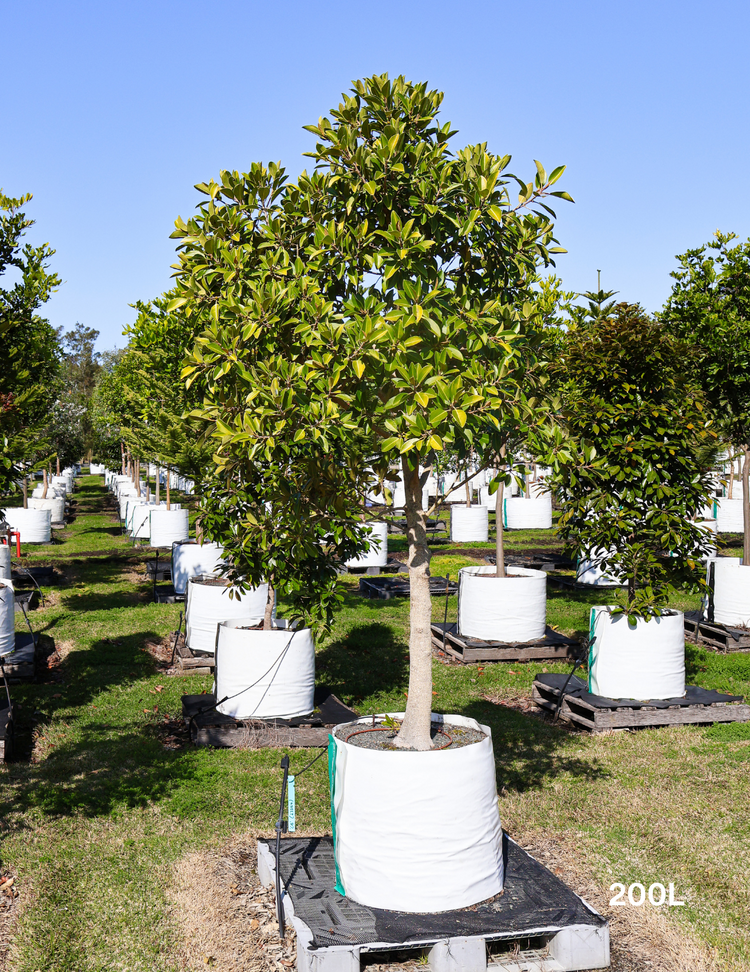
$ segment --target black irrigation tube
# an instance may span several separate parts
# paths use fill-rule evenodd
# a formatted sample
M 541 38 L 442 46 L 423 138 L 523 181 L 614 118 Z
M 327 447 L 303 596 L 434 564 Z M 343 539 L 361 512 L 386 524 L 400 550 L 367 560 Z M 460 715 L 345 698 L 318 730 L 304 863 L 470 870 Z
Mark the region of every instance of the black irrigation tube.
M 178 628 L 175 634 L 171 658 L 169 663 L 170 667 L 173 665 L 175 657 L 177 646 L 178 641 L 182 630 L 182 626 L 184 614 L 181 610 Z
M 24 574 L 31 579 L 40 595 L 41 601 L 41 606 L 45 607 L 45 598 L 40 586 L 36 579 L 27 567 L 18 566 L 14 569 L 20 573 Z

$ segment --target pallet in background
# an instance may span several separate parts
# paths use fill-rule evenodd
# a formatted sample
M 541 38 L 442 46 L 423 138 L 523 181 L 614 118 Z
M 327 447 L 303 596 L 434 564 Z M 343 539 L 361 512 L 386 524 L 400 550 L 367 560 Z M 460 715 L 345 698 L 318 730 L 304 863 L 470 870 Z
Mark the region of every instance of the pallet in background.
M 558 570 L 575 570 L 575 562 L 567 558 L 550 555 L 549 556 L 511 555 L 506 557 L 506 565 L 546 571 L 547 572 Z M 492 566 L 496 566 L 496 556 L 487 554 L 485 561 Z
M 697 644 L 716 649 L 722 652 L 750 651 L 750 630 L 723 625 L 717 622 L 703 620 L 701 611 L 693 611 L 684 613 L 684 622 L 686 638 Z
M 359 586 L 359 593 L 368 598 L 390 599 L 396 597 L 410 597 L 410 583 L 408 578 L 395 577 L 377 577 L 365 576 L 360 579 Z M 448 582 L 446 578 L 438 576 L 430 578 L 430 596 L 453 595 L 457 594 L 458 586 L 455 582 Z
M 15 650 L 3 658 L 3 665 L 8 682 L 32 681 L 36 673 L 35 659 L 36 653 L 36 641 L 30 632 L 15 632 Z M 0 692 L 2 692 L 2 685 L 0 680 Z M 0 705 L 4 700 L 0 699 Z
M 489 661 L 564 661 L 577 657 L 580 643 L 547 627 L 545 637 L 533 642 L 515 643 L 492 642 L 458 635 L 457 623 L 434 622 L 431 626 L 432 646 L 463 663 L 473 663 Z
M 147 577 L 152 581 L 172 581 L 171 568 L 171 560 L 150 560 L 145 563 Z
M 191 675 L 204 675 L 213 674 L 215 669 L 215 655 L 195 653 L 185 644 L 184 638 L 181 634 L 178 639 L 175 654 L 175 665 L 180 674 Z
M 169 604 L 181 603 L 185 601 L 185 595 L 176 593 L 173 586 L 169 584 L 170 585 L 154 586 L 153 591 L 154 603 Z
M 625 728 L 642 728 L 672 725 L 701 724 L 750 721 L 750 705 L 744 704 L 741 696 L 733 696 L 694 686 L 687 686 L 685 697 L 680 699 L 658 700 L 612 700 L 588 693 L 586 682 L 575 676 L 571 679 L 563 695 L 562 691 L 567 678 L 564 674 L 549 673 L 537 675 L 533 686 L 532 699 L 537 705 L 548 711 L 555 711 L 560 704 L 560 717 L 594 732 Z

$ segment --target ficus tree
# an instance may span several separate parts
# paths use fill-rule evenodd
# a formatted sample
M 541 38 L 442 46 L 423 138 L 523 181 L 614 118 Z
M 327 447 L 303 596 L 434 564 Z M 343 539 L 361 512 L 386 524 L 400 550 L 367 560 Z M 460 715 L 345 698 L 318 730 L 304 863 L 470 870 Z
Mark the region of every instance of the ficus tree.
M 666 327 L 692 347 L 695 373 L 712 411 L 717 428 L 726 442 L 744 454 L 742 477 L 743 487 L 744 563 L 750 563 L 750 240 L 738 243 L 736 234 L 716 232 L 713 241 L 678 256 L 679 268 L 671 274 L 675 281 L 672 292 L 660 317 Z
M 533 309 L 528 297 L 538 266 L 550 263 L 555 250 L 551 212 L 542 199 L 567 194 L 553 189 L 564 167 L 547 174 L 539 162 L 533 181 L 526 183 L 507 173 L 510 156 L 494 156 L 482 143 L 451 152 L 452 126 L 437 122 L 442 93 L 385 74 L 357 82 L 338 107 L 307 129 L 315 135 L 314 171 L 287 185 L 279 168 L 254 166 L 249 174 L 222 173 L 220 181 L 198 187 L 208 196 L 197 219 L 176 226 L 182 242 L 179 276 L 183 299 L 202 305 L 210 327 L 199 339 L 187 374 L 200 374 L 210 388 L 202 414 L 215 428 L 219 477 L 229 470 L 232 483 L 254 462 L 294 470 L 298 448 L 317 471 L 324 455 L 334 460 L 329 500 L 309 507 L 308 516 L 352 515 L 346 497 L 366 489 L 371 470 L 386 471 L 399 462 L 405 490 L 410 582 L 410 670 L 407 708 L 397 744 L 422 750 L 431 748 L 431 610 L 426 512 L 422 507 L 422 484 L 433 455 L 449 448 L 466 456 L 479 435 L 501 434 L 504 416 L 526 414 L 527 325 Z M 277 512 L 281 483 L 290 478 L 266 471 L 269 505 Z M 238 527 L 252 548 L 258 531 L 249 519 Z M 276 354 L 282 332 L 286 339 L 281 356 Z
M 696 562 L 709 548 L 708 535 L 695 522 L 710 493 L 710 474 L 700 455 L 716 437 L 702 393 L 689 364 L 690 350 L 636 304 L 619 303 L 604 317 L 595 317 L 578 326 L 571 324 L 558 362 L 559 420 L 551 434 L 552 447 L 545 458 L 552 467 L 551 483 L 562 510 L 557 529 L 567 547 L 584 559 L 595 550 L 604 569 L 628 582 L 626 611 L 631 621 L 656 614 L 667 601 L 671 583 L 696 580 Z

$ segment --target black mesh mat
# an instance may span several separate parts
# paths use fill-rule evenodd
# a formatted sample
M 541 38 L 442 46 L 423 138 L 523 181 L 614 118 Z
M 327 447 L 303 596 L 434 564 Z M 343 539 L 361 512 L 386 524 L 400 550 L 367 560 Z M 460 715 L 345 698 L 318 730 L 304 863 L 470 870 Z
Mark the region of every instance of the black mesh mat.
M 574 675 L 567 686 L 566 694 L 587 703 L 595 708 L 614 709 L 625 707 L 636 709 L 645 706 L 657 708 L 667 708 L 673 706 L 711 705 L 715 703 L 742 702 L 743 696 L 722 694 L 715 690 L 710 690 L 695 686 L 686 686 L 686 696 L 679 698 L 656 700 L 611 699 L 588 693 L 587 683 Z M 566 674 L 549 673 L 536 675 L 536 681 L 550 688 L 562 690 L 567 678 Z
M 311 929 L 314 947 L 376 943 L 392 945 L 435 941 L 450 937 L 480 935 L 497 938 L 518 936 L 528 932 L 544 930 L 555 931 L 567 926 L 580 924 L 601 925 L 605 920 L 590 911 L 578 896 L 544 866 L 532 858 L 504 834 L 506 876 L 504 892 L 489 903 L 461 910 L 431 914 L 413 914 L 369 908 L 358 904 L 334 891 L 335 873 L 332 839 L 328 837 L 304 838 L 282 838 L 280 868 L 283 885 L 292 901 L 295 914 Z M 263 841 L 273 854 L 275 841 Z

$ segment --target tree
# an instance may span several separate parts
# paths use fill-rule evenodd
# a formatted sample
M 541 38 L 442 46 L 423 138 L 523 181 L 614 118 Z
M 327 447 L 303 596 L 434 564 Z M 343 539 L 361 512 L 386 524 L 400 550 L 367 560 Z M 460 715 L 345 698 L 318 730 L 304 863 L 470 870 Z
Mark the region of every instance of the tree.
M 744 564 L 750 562 L 750 241 L 733 245 L 736 235 L 717 232 L 714 241 L 677 257 L 680 268 L 670 275 L 676 280 L 661 318 L 674 334 L 692 345 L 697 375 L 723 438 L 744 453 L 743 478 Z
M 540 200 L 549 195 L 568 196 L 551 188 L 565 167 L 547 174 L 539 162 L 533 183 L 523 182 L 505 172 L 511 158 L 494 156 L 481 144 L 450 154 L 451 125 L 436 122 L 443 94 L 386 74 L 357 82 L 336 110 L 307 129 L 316 136 L 315 171 L 287 187 L 280 168 L 255 166 L 248 174 L 222 172 L 220 181 L 197 187 L 209 197 L 196 219 L 176 225 L 182 242 L 179 275 L 183 299 L 200 304 L 210 325 L 199 341 L 189 373 L 202 375 L 210 390 L 203 416 L 215 426 L 221 470 L 249 455 L 277 464 L 296 441 L 305 443 L 315 464 L 328 447 L 337 458 L 338 481 L 331 484 L 331 498 L 341 498 L 340 481 L 363 493 L 368 467 L 382 473 L 399 460 L 405 489 L 411 592 L 410 675 L 406 716 L 398 737 L 400 746 L 431 748 L 431 611 L 428 548 L 419 467 L 445 448 L 468 453 L 478 435 L 501 434 L 503 416 L 525 413 L 524 379 L 528 362 L 524 331 L 534 307 L 528 301 L 538 265 L 552 262 L 552 214 Z M 248 343 L 259 348 L 283 328 L 287 336 L 283 356 L 269 357 L 266 372 L 256 351 L 248 368 Z M 511 203 L 509 185 L 520 185 L 518 203 Z
M 670 584 L 677 579 L 695 581 L 696 559 L 708 550 L 708 536 L 693 521 L 708 500 L 711 476 L 701 462 L 700 453 L 715 437 L 700 389 L 689 366 L 689 350 L 635 304 L 620 303 L 607 318 L 595 318 L 581 327 L 571 326 L 559 363 L 561 408 L 554 446 L 546 459 L 553 468 L 551 481 L 562 510 L 557 530 L 569 548 L 584 557 L 598 550 L 605 570 L 627 579 L 627 614 L 632 619 L 654 615 L 667 600 Z

